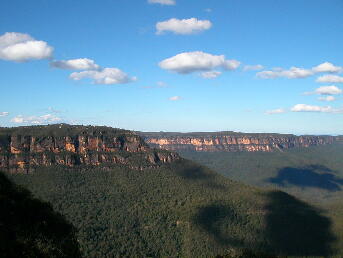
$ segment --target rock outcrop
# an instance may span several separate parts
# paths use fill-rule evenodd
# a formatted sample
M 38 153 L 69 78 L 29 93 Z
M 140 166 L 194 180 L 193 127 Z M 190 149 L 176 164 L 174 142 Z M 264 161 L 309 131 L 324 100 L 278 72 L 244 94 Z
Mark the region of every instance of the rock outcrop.
M 9 128 L 0 128 L 0 169 L 12 172 L 20 172 L 27 173 L 39 166 L 44 166 L 61 165 L 70 167 L 81 166 L 108 166 L 120 164 L 139 169 L 146 167 L 158 166 L 164 163 L 169 163 L 180 158 L 176 153 L 152 149 L 144 142 L 140 136 L 130 131 L 105 127 L 83 126 L 73 126 L 61 124 L 60 125 L 40 126 Z
M 313 136 L 307 135 L 303 136 L 299 136 L 283 134 L 253 134 L 229 132 L 203 133 L 166 133 L 162 132 L 150 133 L 143 133 L 139 133 L 143 138 L 151 147 L 156 148 L 174 151 L 189 151 L 212 152 L 220 151 L 229 152 L 247 151 L 252 152 L 260 151 L 267 152 L 278 150 L 288 149 L 296 147 L 307 147 L 316 145 L 331 144 L 337 142 L 343 142 L 342 137 L 338 136 Z

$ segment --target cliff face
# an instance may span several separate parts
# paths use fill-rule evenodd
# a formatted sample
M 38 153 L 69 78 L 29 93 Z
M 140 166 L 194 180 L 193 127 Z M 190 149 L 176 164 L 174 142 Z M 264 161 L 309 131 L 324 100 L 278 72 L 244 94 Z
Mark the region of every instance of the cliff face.
M 269 152 L 277 150 L 287 149 L 297 147 L 307 147 L 316 145 L 329 144 L 342 141 L 342 137 L 328 136 L 300 136 L 276 134 L 249 134 L 229 132 L 219 132 L 217 133 L 141 133 L 141 135 L 144 139 L 151 147 L 175 151 L 205 151 L 210 152 L 221 151 L 230 152 L 245 151 L 254 152 L 258 151 Z
M 26 173 L 32 171 L 38 166 L 64 165 L 69 167 L 80 166 L 110 166 L 116 164 L 126 165 L 132 168 L 136 168 L 141 169 L 145 167 L 157 166 L 164 163 L 172 162 L 180 157 L 177 154 L 169 152 L 156 150 L 151 149 L 139 136 L 129 131 L 103 127 L 92 127 L 61 125 L 54 125 L 50 126 L 25 127 L 15 128 L 0 128 L 0 169 L 7 170 L 11 172 L 22 172 Z

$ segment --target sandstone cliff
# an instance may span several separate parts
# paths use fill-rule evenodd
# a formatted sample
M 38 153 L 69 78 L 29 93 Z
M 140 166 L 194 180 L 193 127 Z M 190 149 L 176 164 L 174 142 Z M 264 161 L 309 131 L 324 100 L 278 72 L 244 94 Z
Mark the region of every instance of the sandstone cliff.
M 247 151 L 252 152 L 259 151 L 268 152 L 298 147 L 307 147 L 316 145 L 329 144 L 337 142 L 343 142 L 342 137 L 328 136 L 300 136 L 281 134 L 253 134 L 229 132 L 203 133 L 166 133 L 162 132 L 150 133 L 143 133 L 139 133 L 151 147 L 175 151 L 203 151 L 212 152 L 221 151 L 228 152 Z
M 81 126 L 73 126 L 62 124 L 59 125 L 41 126 L 10 128 L 0 128 L 0 169 L 12 172 L 22 172 L 26 173 L 32 171 L 38 166 L 42 166 L 61 165 L 70 167 L 81 166 L 110 166 L 116 164 L 124 165 L 134 168 L 141 169 L 145 167 L 157 166 L 164 163 L 172 162 L 180 157 L 175 153 L 152 149 L 143 141 L 141 137 L 130 131 L 105 127 Z

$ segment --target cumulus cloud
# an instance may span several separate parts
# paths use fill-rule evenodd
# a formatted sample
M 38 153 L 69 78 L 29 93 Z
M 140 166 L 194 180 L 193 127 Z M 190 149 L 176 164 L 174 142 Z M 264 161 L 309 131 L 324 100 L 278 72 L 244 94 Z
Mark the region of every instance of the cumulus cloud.
M 274 68 L 270 70 L 261 71 L 256 74 L 258 78 L 267 79 L 279 78 L 282 77 L 291 79 L 298 78 L 305 78 L 313 75 L 317 73 L 322 73 L 327 72 L 334 73 L 343 72 L 343 67 L 336 66 L 329 62 L 325 62 L 317 66 L 313 67 L 310 69 L 301 68 L 297 67 L 294 66 L 287 70 L 288 69 L 278 68 Z M 337 78 L 339 76 L 334 75 L 327 75 L 321 77 Z M 334 81 L 324 81 L 327 82 L 336 82 Z
M 306 92 L 302 94 L 305 95 L 316 95 L 314 94 L 321 95 L 338 95 L 343 93 L 342 89 L 341 89 L 334 85 L 330 85 L 332 86 L 322 86 L 316 89 L 312 92 Z
M 18 123 L 23 123 L 24 121 L 24 116 L 23 118 L 20 114 L 19 116 L 17 116 L 11 119 L 11 122 Z
M 318 106 L 303 104 L 297 104 L 291 108 L 291 111 L 294 112 L 313 112 L 330 113 L 343 113 L 343 109 L 337 109 L 333 108 L 330 106 Z
M 216 78 L 221 75 L 221 72 L 219 71 L 208 71 L 206 72 L 202 72 L 201 75 L 203 78 L 210 79 Z
M 226 70 L 233 70 L 237 68 L 240 64 L 240 62 L 236 60 L 226 60 L 224 55 L 214 55 L 206 53 L 199 51 L 193 52 L 185 52 L 164 60 L 159 63 L 159 66 L 163 69 L 175 72 L 182 74 L 188 74 L 194 72 L 198 72 L 209 71 L 215 68 L 222 68 Z
M 341 89 L 336 86 L 332 85 L 333 86 L 322 86 L 316 89 L 315 92 L 316 93 L 322 95 L 336 95 L 341 94 L 343 93 L 342 89 Z
M 9 112 L 0 112 L 0 117 L 8 116 L 9 114 Z
M 57 122 L 62 121 L 62 119 L 52 114 L 45 114 L 47 115 L 35 116 L 25 116 L 19 115 L 11 119 L 11 122 L 16 123 L 21 123 L 40 124 L 44 124 Z
M 184 19 L 180 20 L 180 19 L 173 18 L 166 21 L 158 22 L 156 25 L 157 34 L 163 34 L 163 32 L 169 31 L 174 33 L 177 34 L 192 34 L 207 30 L 211 28 L 212 24 L 209 20 L 199 20 L 196 18 Z
M 259 64 L 255 65 L 246 65 L 243 67 L 243 71 L 254 71 L 261 70 L 265 67 L 262 65 Z
M 61 69 L 72 70 L 96 70 L 100 68 L 93 60 L 86 58 L 81 58 L 77 59 L 64 60 L 56 61 L 52 61 L 50 64 L 50 66 Z
M 341 89 L 334 85 L 330 85 L 332 86 L 322 86 L 318 88 L 313 91 L 308 92 L 304 92 L 303 95 L 338 95 L 343 93 L 343 91 Z M 324 100 L 324 96 L 323 98 L 319 98 L 320 100 Z
M 278 109 L 270 110 L 265 112 L 265 113 L 270 115 L 275 114 L 285 113 L 287 111 L 284 109 L 280 108 Z
M 225 60 L 224 64 L 221 66 L 226 70 L 234 70 L 238 68 L 240 64 L 240 62 L 236 60 Z
M 329 62 L 325 62 L 317 66 L 312 68 L 313 71 L 317 73 L 328 72 L 334 73 L 338 72 L 342 72 L 343 71 L 343 67 L 336 66 Z
M 262 71 L 257 73 L 257 77 L 264 79 L 271 79 L 276 78 L 283 77 L 291 79 L 296 78 L 305 78 L 310 76 L 314 74 L 315 73 L 311 70 L 295 67 L 291 67 L 290 69 L 286 70 L 285 70 L 281 68 L 275 68 L 271 70 Z
M 343 77 L 336 75 L 324 75 L 317 78 L 316 82 L 325 83 L 343 83 Z
M 125 73 L 119 69 L 117 68 L 104 68 L 104 69 L 97 71 L 89 71 L 75 72 L 70 75 L 70 78 L 74 80 L 80 80 L 86 78 L 92 79 L 94 84 L 107 84 L 105 85 L 114 84 L 124 84 L 137 80 L 137 78 L 135 77 L 130 77 Z
M 337 99 L 333 96 L 329 95 L 330 96 L 323 96 L 318 98 L 318 100 L 323 101 L 325 101 L 330 102 L 335 100 Z
M 181 97 L 179 96 L 173 96 L 168 99 L 171 101 L 176 101 L 181 100 Z
M 15 32 L 8 32 L 0 36 L 0 59 L 6 60 L 10 61 L 23 62 L 31 60 L 35 60 L 51 58 L 53 53 L 53 47 L 49 46 L 45 41 L 40 41 L 36 40 L 28 34 L 19 33 Z
M 174 5 L 176 4 L 175 0 L 148 0 L 148 3 L 153 4 L 169 5 Z

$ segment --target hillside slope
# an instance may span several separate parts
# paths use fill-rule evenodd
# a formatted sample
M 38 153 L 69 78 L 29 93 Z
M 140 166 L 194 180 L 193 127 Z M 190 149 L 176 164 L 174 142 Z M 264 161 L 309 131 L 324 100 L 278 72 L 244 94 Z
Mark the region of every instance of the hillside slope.
M 332 222 L 324 211 L 308 204 L 280 191 L 265 191 L 230 180 L 206 168 L 181 158 L 175 153 L 150 149 L 138 136 L 127 131 L 123 134 L 136 138 L 141 147 L 135 152 L 120 148 L 125 145 L 126 139 L 111 154 L 126 157 L 126 163 L 84 164 L 77 163 L 72 165 L 55 163 L 39 164 L 29 174 L 17 173 L 8 174 L 15 182 L 28 188 L 38 197 L 50 202 L 54 208 L 62 212 L 78 229 L 78 240 L 84 257 L 212 257 L 218 255 L 230 255 L 235 258 L 240 253 L 253 253 L 259 257 L 269 255 L 308 256 L 328 256 L 343 251 L 335 247 L 340 246 L 333 231 Z M 52 137 L 54 145 L 48 144 L 43 146 L 63 146 L 49 151 L 53 159 L 62 153 L 73 154 L 79 159 L 90 153 L 98 154 L 104 150 L 86 148 L 84 154 L 79 151 L 79 145 L 75 145 L 75 152 L 62 149 L 72 143 L 80 143 L 80 130 L 84 138 L 93 139 L 95 134 L 109 135 L 113 129 L 95 127 L 89 128 L 73 126 L 63 127 L 45 126 L 42 131 L 31 132 L 38 127 L 18 128 L 24 131 L 14 134 L 5 134 L 5 139 L 11 139 L 16 135 L 26 135 L 17 149 L 23 153 L 6 153 L 9 157 L 21 155 L 31 158 L 37 150 L 37 143 L 45 142 Z M 108 148 L 109 144 L 117 142 L 118 136 L 110 137 L 110 141 L 104 140 L 106 137 L 96 135 L 97 148 Z M 156 156 L 161 153 L 166 157 L 176 157 L 171 159 L 149 160 L 151 152 Z M 36 143 L 27 145 L 27 138 Z
M 209 167 L 227 177 L 251 185 L 266 189 L 272 189 L 281 190 L 293 195 L 315 205 L 325 211 L 326 216 L 332 221 L 332 229 L 334 233 L 340 241 L 337 242 L 338 248 L 342 247 L 343 232 L 343 144 L 333 144 L 331 145 L 314 146 L 307 148 L 297 148 L 280 152 L 256 152 L 252 153 L 246 152 L 215 152 L 196 152 L 192 151 L 180 152 L 181 156 L 192 160 L 201 164 Z
M 226 152 L 178 152 L 184 157 L 209 167 L 227 177 L 253 186 L 275 188 L 282 190 L 300 197 L 306 200 L 318 203 L 325 203 L 339 201 L 343 198 L 343 144 L 333 144 L 331 145 L 314 146 L 307 148 L 297 148 L 280 152 L 257 152 L 253 153 L 243 152 L 230 153 Z
M 327 256 L 335 253 L 336 238 L 332 230 L 332 222 L 323 211 L 282 192 L 276 191 L 263 191 L 231 181 L 205 168 L 188 161 L 178 161 L 172 164 L 167 164 L 155 169 L 148 169 L 141 171 L 118 167 L 107 171 L 93 169 L 85 172 L 60 168 L 40 169 L 32 174 L 12 174 L 11 178 L 16 182 L 27 187 L 37 196 L 52 203 L 54 207 L 63 213 L 79 230 L 78 237 L 84 256 L 89 257 L 138 257 L 147 256 L 158 257 L 162 256 L 183 257 L 211 257 L 247 249 L 270 254 L 294 256 Z

